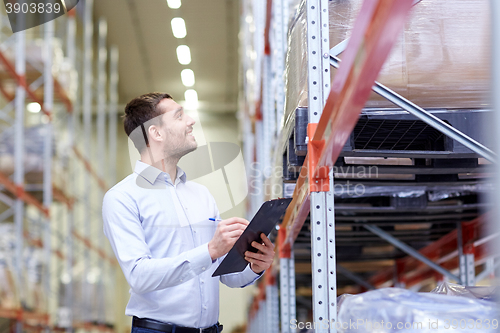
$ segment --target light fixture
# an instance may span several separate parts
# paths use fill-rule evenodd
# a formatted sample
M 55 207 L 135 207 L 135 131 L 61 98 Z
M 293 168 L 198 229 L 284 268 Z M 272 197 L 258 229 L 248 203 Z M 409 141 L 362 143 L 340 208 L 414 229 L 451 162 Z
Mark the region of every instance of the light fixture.
M 190 64 L 191 60 L 190 48 L 186 45 L 179 45 L 176 50 L 179 63 L 183 65 L 187 65 Z
M 180 8 L 181 4 L 181 0 L 167 0 L 167 2 L 168 6 L 172 9 L 176 9 Z
M 174 37 L 179 38 L 184 38 L 187 34 L 185 22 L 182 18 L 178 17 L 174 18 L 171 21 L 172 30 Z
M 195 83 L 195 79 L 194 72 L 190 69 L 185 69 L 181 71 L 181 79 L 183 84 L 187 87 L 192 87 Z
M 196 91 L 197 90 L 191 89 L 187 89 L 184 94 L 185 100 L 185 108 L 188 109 L 196 109 L 198 106 L 198 95 Z
M 32 113 L 37 113 L 41 111 L 41 107 L 39 103 L 35 102 L 34 102 L 27 104 L 27 110 Z

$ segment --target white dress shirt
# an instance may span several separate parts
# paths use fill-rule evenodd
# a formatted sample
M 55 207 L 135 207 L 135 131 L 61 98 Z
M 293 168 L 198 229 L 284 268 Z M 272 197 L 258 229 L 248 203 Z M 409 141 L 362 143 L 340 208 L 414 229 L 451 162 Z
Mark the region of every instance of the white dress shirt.
M 109 240 L 123 272 L 130 286 L 130 299 L 126 309 L 126 315 L 153 319 L 182 326 L 201 328 L 209 327 L 218 321 L 219 309 L 219 278 L 211 276 L 223 258 L 212 261 L 208 249 L 208 244 L 215 232 L 217 223 L 208 219 L 220 217 L 215 201 L 206 187 L 186 180 L 186 174 L 177 167 L 177 177 L 173 184 L 168 173 L 137 160 L 134 172 L 109 190 L 105 195 L 102 208 L 105 234 Z M 230 287 L 243 287 L 252 283 L 261 275 L 253 272 L 248 265 L 243 272 L 221 276 L 220 281 Z

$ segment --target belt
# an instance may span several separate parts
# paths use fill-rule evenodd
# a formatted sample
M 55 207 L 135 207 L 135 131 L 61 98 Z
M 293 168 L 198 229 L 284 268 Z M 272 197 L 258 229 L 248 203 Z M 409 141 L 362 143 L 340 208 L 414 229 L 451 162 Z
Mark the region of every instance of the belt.
M 218 323 L 210 327 L 206 328 L 196 328 L 186 327 L 170 324 L 165 323 L 150 319 L 144 318 L 140 318 L 133 316 L 132 326 L 156 330 L 167 333 L 218 333 L 222 332 L 223 326 Z

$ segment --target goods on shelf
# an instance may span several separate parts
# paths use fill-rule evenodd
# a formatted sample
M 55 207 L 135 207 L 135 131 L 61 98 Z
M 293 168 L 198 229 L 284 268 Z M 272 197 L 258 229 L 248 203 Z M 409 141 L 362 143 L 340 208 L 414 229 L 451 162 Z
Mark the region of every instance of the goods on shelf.
M 489 10 L 487 2 L 478 0 L 454 1 L 424 0 L 414 6 L 399 42 L 395 45 L 379 76 L 378 81 L 423 108 L 475 108 L 484 107 L 488 101 L 489 85 Z M 294 116 L 295 109 L 307 106 L 307 25 L 305 9 L 305 1 L 302 1 L 297 15 L 290 25 L 286 66 L 286 92 L 285 123 L 290 122 L 289 118 Z M 361 0 L 329 1 L 329 35 L 331 48 L 349 37 L 355 20 L 362 4 Z M 365 107 L 382 108 L 394 108 L 394 105 L 373 92 Z
M 431 291 L 431 293 L 447 295 L 454 296 L 458 296 L 476 299 L 493 300 L 496 294 L 500 291 L 500 287 L 490 286 L 465 286 L 445 281 L 439 284 L 436 288 Z
M 35 126 L 24 128 L 24 168 L 25 173 L 41 173 L 44 167 L 43 160 L 44 132 L 45 134 L 46 129 L 44 125 L 39 125 Z M 14 171 L 14 144 L 15 140 L 14 127 L 11 127 L 0 133 L 0 172 L 10 176 Z
M 473 331 L 490 332 L 495 332 L 499 325 L 497 307 L 496 303 L 492 301 L 456 296 L 432 293 L 417 293 L 409 290 L 397 288 L 385 288 L 354 295 L 345 294 L 339 297 L 338 306 L 337 332 L 341 333 L 354 332 L 432 332 L 436 333 L 443 332 L 469 332 Z

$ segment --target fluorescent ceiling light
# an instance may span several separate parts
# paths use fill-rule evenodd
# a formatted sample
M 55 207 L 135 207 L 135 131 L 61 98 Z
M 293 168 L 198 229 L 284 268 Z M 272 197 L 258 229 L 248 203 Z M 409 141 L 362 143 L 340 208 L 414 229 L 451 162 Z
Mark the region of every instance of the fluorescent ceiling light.
M 181 4 L 181 0 L 167 0 L 167 2 L 168 6 L 172 9 L 176 9 L 180 8 Z
M 181 78 L 182 82 L 186 87 L 190 87 L 194 85 L 195 81 L 195 79 L 194 72 L 190 69 L 183 69 L 181 73 Z
M 171 22 L 172 30 L 174 37 L 179 38 L 184 38 L 187 34 L 185 23 L 185 22 L 182 18 L 178 17 L 174 18 L 173 18 Z
M 37 113 L 41 111 L 41 107 L 39 103 L 35 102 L 31 103 L 30 102 L 27 106 L 27 110 L 32 113 Z
M 184 94 L 185 100 L 185 108 L 188 109 L 196 109 L 198 106 L 198 96 L 196 90 L 192 89 L 187 89 Z
M 190 64 L 191 60 L 190 48 L 186 45 L 179 45 L 176 50 L 179 63 L 183 65 L 187 65 Z

